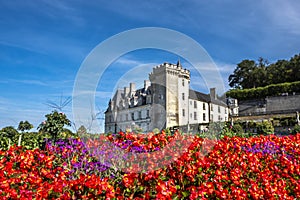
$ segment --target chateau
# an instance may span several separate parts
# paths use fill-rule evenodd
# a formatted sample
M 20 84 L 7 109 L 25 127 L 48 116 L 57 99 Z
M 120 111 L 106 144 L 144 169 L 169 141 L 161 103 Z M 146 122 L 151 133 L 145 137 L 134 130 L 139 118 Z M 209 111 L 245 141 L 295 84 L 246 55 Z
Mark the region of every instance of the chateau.
M 114 132 L 123 131 L 137 127 L 146 132 L 151 131 L 155 128 L 179 128 L 184 131 L 199 131 L 205 129 L 210 122 L 223 121 L 228 121 L 229 113 L 230 110 L 225 102 L 220 100 L 217 96 L 215 88 L 210 88 L 210 94 L 206 94 L 190 89 L 190 71 L 182 67 L 179 60 L 177 64 L 165 63 L 159 65 L 153 68 L 153 70 L 149 75 L 149 80 L 145 80 L 143 88 L 136 89 L 135 84 L 130 82 L 129 87 L 125 87 L 116 91 L 113 97 L 109 102 L 108 107 L 105 113 L 105 132 Z

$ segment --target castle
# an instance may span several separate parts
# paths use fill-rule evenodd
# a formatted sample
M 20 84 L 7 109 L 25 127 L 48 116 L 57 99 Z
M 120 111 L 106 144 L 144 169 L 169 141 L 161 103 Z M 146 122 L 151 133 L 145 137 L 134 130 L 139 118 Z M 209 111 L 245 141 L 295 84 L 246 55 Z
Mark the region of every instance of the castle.
M 105 132 L 116 132 L 123 130 L 131 129 L 137 127 L 146 132 L 152 131 L 155 128 L 161 129 L 164 128 L 178 128 L 184 131 L 192 131 L 196 132 L 205 129 L 209 123 L 219 121 L 223 122 L 229 120 L 229 109 L 226 103 L 218 98 L 214 87 L 210 89 L 210 94 L 206 94 L 190 89 L 190 71 L 182 67 L 179 60 L 177 64 L 165 63 L 159 65 L 153 68 L 153 70 L 149 75 L 149 80 L 144 80 L 144 88 L 136 89 L 134 83 L 130 83 L 129 87 L 125 87 L 116 91 L 113 97 L 109 102 L 108 107 L 105 113 Z

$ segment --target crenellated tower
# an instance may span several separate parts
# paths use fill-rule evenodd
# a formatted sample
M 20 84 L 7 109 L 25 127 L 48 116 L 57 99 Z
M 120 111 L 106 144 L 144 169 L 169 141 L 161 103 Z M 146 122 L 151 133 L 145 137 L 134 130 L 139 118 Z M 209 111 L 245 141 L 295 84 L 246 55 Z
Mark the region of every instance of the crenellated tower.
M 149 75 L 149 79 L 151 83 L 152 91 L 152 124 L 154 124 L 158 127 L 173 127 L 180 126 L 184 125 L 188 123 L 188 103 L 189 93 L 190 75 L 190 71 L 183 68 L 179 60 L 176 65 L 169 63 L 164 63 L 155 67 Z

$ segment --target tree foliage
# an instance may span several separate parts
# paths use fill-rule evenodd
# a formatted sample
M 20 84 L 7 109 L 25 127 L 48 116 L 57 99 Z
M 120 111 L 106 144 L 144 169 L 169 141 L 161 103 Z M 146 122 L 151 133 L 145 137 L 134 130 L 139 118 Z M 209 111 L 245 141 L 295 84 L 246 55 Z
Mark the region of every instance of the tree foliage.
M 25 130 L 29 130 L 33 128 L 33 125 L 26 120 L 27 121 L 20 121 L 19 125 L 18 126 L 18 130 L 22 131 L 23 133 Z
M 52 113 L 45 115 L 46 119 L 47 120 L 43 122 L 39 125 L 38 129 L 40 132 L 49 133 L 56 141 L 57 136 L 65 131 L 64 126 L 71 126 L 71 121 L 67 118 L 65 114 L 61 112 L 53 111 Z
M 11 138 L 18 134 L 18 131 L 12 126 L 8 126 L 3 128 L 0 130 L 0 133 L 10 138 Z
M 274 84 L 299 81 L 300 79 L 300 54 L 293 56 L 290 60 L 279 60 L 276 62 L 271 64 L 265 59 L 259 58 L 257 62 L 253 60 L 244 60 L 238 64 L 236 68 L 233 73 L 229 76 L 228 80 L 229 82 L 229 86 L 236 89 L 247 89 L 268 86 L 266 85 Z
M 298 82 L 286 83 L 273 84 L 263 87 L 254 88 L 248 89 L 233 89 L 226 92 L 226 96 L 229 97 L 235 98 L 239 100 L 261 99 L 263 99 L 268 96 L 278 96 L 284 93 L 293 94 L 294 92 L 296 93 L 300 93 L 300 81 L 296 81 Z

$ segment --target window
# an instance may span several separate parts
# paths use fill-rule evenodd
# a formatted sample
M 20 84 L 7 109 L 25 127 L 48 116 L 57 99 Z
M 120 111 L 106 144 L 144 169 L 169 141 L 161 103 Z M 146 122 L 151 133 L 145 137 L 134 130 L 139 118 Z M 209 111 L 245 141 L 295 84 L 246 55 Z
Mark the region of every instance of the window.
M 192 105 L 192 101 L 190 101 L 190 105 Z
M 227 108 L 225 108 L 225 114 L 227 114 Z
M 212 122 L 213 120 L 213 114 L 211 114 L 210 119 Z
M 197 112 L 194 112 L 194 120 L 197 120 Z
M 182 109 L 182 115 L 184 118 L 185 114 L 185 109 Z
M 213 111 L 213 105 L 211 103 L 211 111 Z
M 190 118 L 192 118 L 192 113 L 190 113 Z
M 126 114 L 126 121 L 128 121 L 128 114 Z
M 131 119 L 134 120 L 134 113 L 131 113 Z
M 206 116 L 204 112 L 203 115 L 203 121 L 206 121 Z
M 203 110 L 206 110 L 206 106 L 204 102 L 203 105 Z
M 218 120 L 221 121 L 222 119 L 220 115 L 218 115 Z
M 182 80 L 182 86 L 186 85 L 185 84 L 185 82 L 183 78 Z
M 194 108 L 197 108 L 197 103 L 198 102 L 194 101 Z
M 218 107 L 218 113 L 222 112 L 221 111 L 221 109 L 219 105 Z
M 149 110 L 147 110 L 147 118 L 149 118 L 150 117 Z
M 185 100 L 185 95 L 186 94 L 182 93 L 182 100 Z
M 140 110 L 138 113 L 138 119 L 141 119 L 142 118 L 142 114 Z

